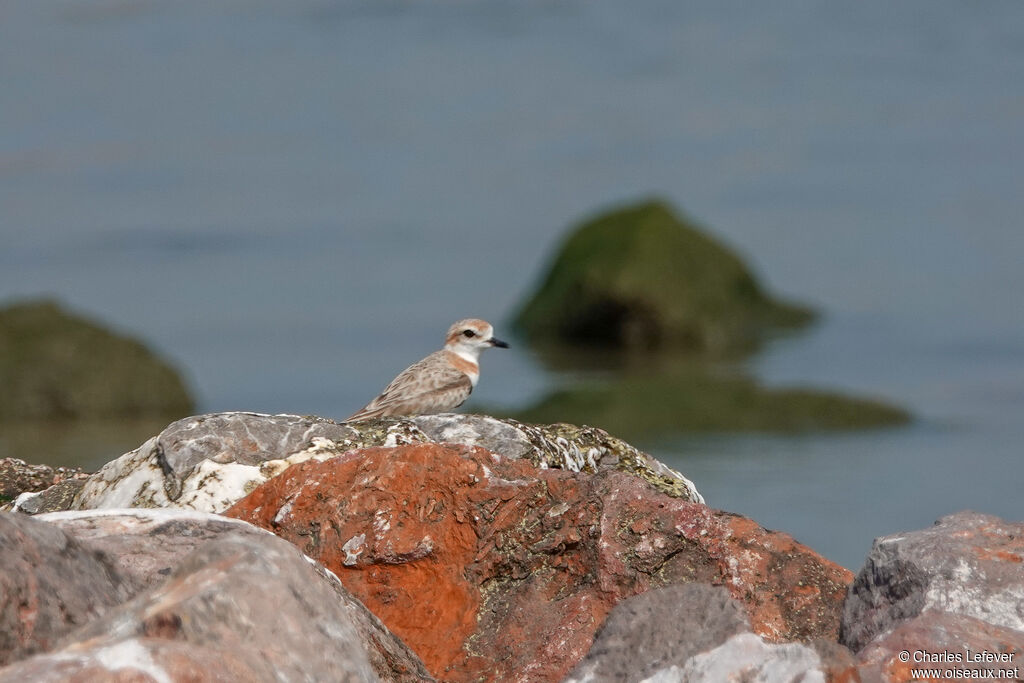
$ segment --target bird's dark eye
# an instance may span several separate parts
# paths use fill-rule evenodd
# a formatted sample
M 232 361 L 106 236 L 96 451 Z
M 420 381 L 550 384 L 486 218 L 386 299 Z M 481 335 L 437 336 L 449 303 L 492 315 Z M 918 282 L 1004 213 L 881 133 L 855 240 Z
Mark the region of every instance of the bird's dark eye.
M 472 330 L 466 329 L 468 330 L 464 330 L 463 335 L 468 338 L 475 336 L 475 332 Z

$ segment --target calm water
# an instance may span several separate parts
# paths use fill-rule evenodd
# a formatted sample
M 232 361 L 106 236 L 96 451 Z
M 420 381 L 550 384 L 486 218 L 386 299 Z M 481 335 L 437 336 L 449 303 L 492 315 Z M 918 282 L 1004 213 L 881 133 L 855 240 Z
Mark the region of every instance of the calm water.
M 665 195 L 745 254 L 774 290 L 820 306 L 826 317 L 810 334 L 777 342 L 749 364 L 768 384 L 810 384 L 886 397 L 909 406 L 921 419 L 906 429 L 838 436 L 665 438 L 644 445 L 694 479 L 712 505 L 747 514 L 856 569 L 874 536 L 929 525 L 937 516 L 968 507 L 1020 520 L 1024 431 L 1024 6 L 1018 2 L 704 3 L 661 1 L 313 2 L 92 0 L 6 0 L 0 8 L 0 298 L 48 294 L 150 341 L 185 369 L 205 411 L 238 409 L 346 416 L 377 392 L 395 372 L 437 346 L 448 322 L 470 314 L 505 322 L 536 280 L 568 225 L 602 206 L 651 194 Z M 486 355 L 479 403 L 520 405 L 559 382 L 522 347 Z M 91 467 L 118 454 L 120 442 L 109 453 L 81 452 Z

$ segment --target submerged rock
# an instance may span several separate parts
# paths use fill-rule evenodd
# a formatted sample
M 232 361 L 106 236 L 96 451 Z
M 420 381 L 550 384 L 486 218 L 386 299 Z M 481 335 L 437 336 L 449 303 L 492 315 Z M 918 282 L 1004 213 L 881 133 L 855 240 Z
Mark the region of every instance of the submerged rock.
M 847 396 L 834 392 L 805 388 L 768 388 L 746 376 L 713 372 L 707 369 L 692 369 L 684 372 L 629 374 L 615 379 L 589 382 L 553 391 L 533 405 L 512 413 L 511 417 L 528 422 L 557 421 L 600 424 L 609 430 L 629 438 L 661 434 L 711 432 L 775 432 L 786 433 L 890 427 L 907 423 L 912 416 L 901 408 L 878 400 Z
M 561 680 L 590 648 L 595 633 L 616 603 L 653 587 L 694 582 L 721 584 L 740 604 L 755 633 L 771 642 L 837 637 L 840 606 L 852 574 L 782 534 L 764 529 L 751 520 L 668 495 L 637 476 L 614 469 L 600 469 L 592 475 L 538 466 L 526 459 L 506 457 L 478 447 L 429 443 L 352 451 L 335 459 L 298 463 L 256 489 L 225 513 L 261 526 L 290 541 L 336 573 L 343 583 L 422 658 L 433 675 L 446 680 Z
M 594 369 L 593 379 L 561 387 L 522 409 L 494 411 L 526 422 L 596 424 L 628 438 L 698 432 L 796 432 L 874 428 L 904 424 L 910 420 L 909 412 L 886 402 L 809 388 L 767 388 L 747 376 L 709 364 L 753 351 L 762 341 L 782 329 L 803 326 L 814 317 L 809 309 L 771 298 L 738 256 L 706 235 L 663 202 L 651 201 L 617 209 L 593 218 L 572 231 L 539 288 L 517 313 L 515 324 L 524 333 L 545 365 L 577 374 Z
M 531 340 L 554 340 L 567 343 L 642 348 L 668 347 L 700 353 L 727 354 L 751 350 L 770 330 L 804 325 L 814 317 L 810 309 L 771 298 L 737 255 L 702 232 L 690 221 L 679 216 L 663 201 L 650 201 L 613 210 L 593 218 L 573 230 L 539 287 L 519 311 L 514 322 Z
M 175 416 L 192 412 L 193 402 L 178 372 L 140 341 L 112 332 L 87 319 L 64 310 L 53 301 L 43 300 L 16 304 L 0 310 L 0 387 L 0 420 L 17 419 L 164 416 Z
M 704 499 L 689 480 L 645 453 L 599 429 L 569 425 L 530 425 L 483 416 L 444 414 L 346 424 L 321 418 L 249 413 L 222 413 L 187 418 L 176 422 L 138 448 L 109 463 L 87 479 L 65 509 L 173 507 L 219 513 L 289 466 L 308 460 L 326 460 L 358 448 L 423 443 L 452 443 L 482 446 L 510 458 L 524 458 L 538 466 L 593 473 L 610 468 L 624 471 L 671 495 L 700 502 Z M 40 494 L 24 494 L 16 500 L 14 508 L 27 513 L 55 510 L 47 490 Z

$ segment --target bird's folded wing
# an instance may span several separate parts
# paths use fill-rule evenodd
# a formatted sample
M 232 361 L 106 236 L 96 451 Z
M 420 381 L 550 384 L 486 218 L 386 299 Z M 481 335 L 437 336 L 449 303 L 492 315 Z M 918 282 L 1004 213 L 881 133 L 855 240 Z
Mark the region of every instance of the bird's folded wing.
M 446 362 L 437 352 L 414 364 L 398 375 L 381 394 L 362 409 L 350 417 L 346 421 L 369 419 L 391 415 L 427 414 L 457 407 L 468 397 L 473 387 L 469 377 Z

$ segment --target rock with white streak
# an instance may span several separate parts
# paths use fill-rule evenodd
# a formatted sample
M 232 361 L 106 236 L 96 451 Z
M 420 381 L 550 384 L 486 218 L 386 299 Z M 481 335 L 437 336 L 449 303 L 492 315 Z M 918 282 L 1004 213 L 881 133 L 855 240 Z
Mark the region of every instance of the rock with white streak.
M 222 413 L 188 418 L 175 422 L 135 450 L 107 464 L 89 479 L 72 504 L 73 509 L 146 507 L 151 508 L 172 507 L 219 513 L 260 484 L 289 465 L 319 455 L 315 444 L 322 442 L 332 443 L 353 436 L 351 429 L 327 420 L 287 415 L 272 416 L 248 413 Z M 321 457 L 333 457 L 333 451 Z
M 215 542 L 225 535 L 247 536 L 261 538 L 270 536 L 267 532 L 244 522 L 214 514 L 172 509 L 111 509 L 107 510 L 63 511 L 38 515 L 33 518 L 60 530 L 75 541 L 101 553 L 113 563 L 120 575 L 129 578 L 139 590 L 149 589 L 165 581 L 187 556 L 208 543 Z
M 286 468 L 306 460 L 325 460 L 359 448 L 424 443 L 449 443 L 480 446 L 510 458 L 525 458 L 539 466 L 594 473 L 608 468 L 626 471 L 669 495 L 695 502 L 704 502 L 691 481 L 644 453 L 596 428 L 567 425 L 532 425 L 482 416 L 444 414 L 401 419 L 391 418 L 351 424 L 337 423 L 323 418 L 235 412 L 205 415 L 179 420 L 141 446 L 111 462 L 87 479 L 66 509 L 139 508 L 178 508 L 219 513 Z M 54 510 L 53 504 L 40 505 L 44 493 L 20 495 L 13 508 L 26 513 Z
M 45 515 L 49 525 L 98 543 L 105 540 L 108 549 L 117 545 L 114 536 L 124 540 L 127 575 L 147 571 L 140 556 L 147 536 L 155 546 L 173 536 L 181 537 L 179 560 L 166 578 L 152 576 L 150 589 L 66 636 L 52 652 L 25 659 L 0 670 L 0 681 L 183 680 L 322 681 L 430 680 L 421 663 L 395 640 L 391 652 L 368 654 L 373 639 L 393 638 L 383 627 L 368 635 L 360 621 L 372 617 L 348 596 L 335 577 L 306 558 L 290 544 L 241 523 L 207 515 L 126 511 L 119 513 Z M 190 535 L 198 549 L 185 555 Z M 149 570 L 172 558 L 166 553 Z M 388 661 L 389 657 L 404 653 L 404 661 Z
M 282 543 L 270 533 L 240 520 L 213 514 L 171 509 L 124 509 L 120 510 L 70 511 L 40 515 L 30 521 L 46 522 L 77 542 L 108 558 L 120 576 L 125 577 L 136 590 L 154 589 L 167 580 L 189 555 L 210 545 L 216 545 L 226 538 L 248 538 L 259 542 Z M 307 559 L 313 569 L 334 593 L 334 600 L 345 609 L 358 634 L 359 642 L 364 644 L 371 664 L 382 679 L 416 681 L 430 679 L 420 660 L 350 593 L 342 588 L 335 576 Z M 174 653 L 174 648 L 160 650 Z
M 272 680 L 260 677 L 264 672 L 252 666 L 243 658 L 247 653 L 233 653 L 195 643 L 142 637 L 120 640 L 77 644 L 62 650 L 24 660 L 0 670 L 0 683 L 149 683 L 175 683 L 182 681 L 201 683 Z
M 720 681 L 808 682 L 856 680 L 855 663 L 850 652 L 837 644 L 821 639 L 800 643 L 771 644 L 752 632 L 747 616 L 742 607 L 723 586 L 693 583 L 649 590 L 617 604 L 607 618 L 588 653 L 565 683 L 615 683 L 623 681 L 716 683 Z
M 844 605 L 840 641 L 855 652 L 900 626 L 922 615 L 956 615 L 996 627 L 1024 633 L 1024 523 L 1007 522 L 996 517 L 972 512 L 963 512 L 941 518 L 932 528 L 884 537 L 875 540 L 864 567 L 851 586 Z
M 59 528 L 22 515 L 0 512 L 0 644 L 0 666 L 51 647 L 68 632 L 101 616 L 136 593 L 139 585 L 119 571 L 114 560 L 86 544 L 81 543 Z
M 614 607 L 603 624 L 588 653 L 569 676 L 566 683 L 612 683 L 625 680 L 639 680 L 658 675 L 661 671 L 683 666 L 696 654 L 713 649 L 738 633 L 750 632 L 749 621 L 742 607 L 724 587 L 700 583 L 687 583 L 652 589 L 623 601 Z
M 815 649 L 801 643 L 771 644 L 767 643 L 753 633 L 742 633 L 731 637 L 721 645 L 709 651 L 695 655 L 681 667 L 674 665 L 661 670 L 645 679 L 645 683 L 706 683 L 722 681 L 742 681 L 746 683 L 825 683 L 828 679 L 821 659 Z

